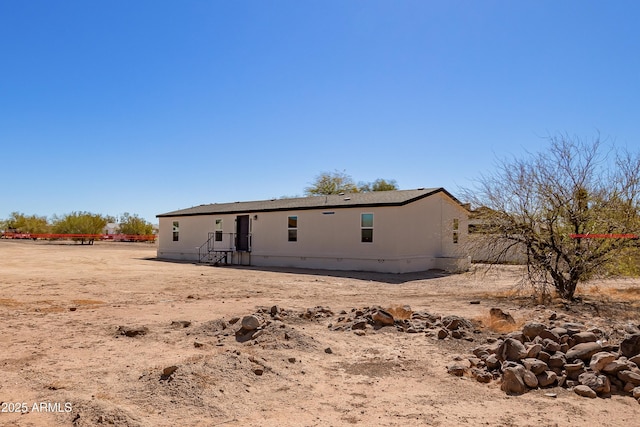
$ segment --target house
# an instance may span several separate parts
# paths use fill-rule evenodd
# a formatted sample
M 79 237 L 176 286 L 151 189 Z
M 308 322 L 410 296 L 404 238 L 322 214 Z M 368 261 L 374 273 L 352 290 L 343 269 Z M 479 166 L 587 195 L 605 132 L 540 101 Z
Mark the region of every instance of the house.
M 467 270 L 470 260 L 463 243 L 467 240 L 468 209 L 443 188 L 422 188 L 414 190 L 404 190 L 360 193 L 202 205 L 157 215 L 159 219 L 158 258 L 163 259 L 273 267 L 291 267 L 400 273 L 440 269 L 451 271 Z

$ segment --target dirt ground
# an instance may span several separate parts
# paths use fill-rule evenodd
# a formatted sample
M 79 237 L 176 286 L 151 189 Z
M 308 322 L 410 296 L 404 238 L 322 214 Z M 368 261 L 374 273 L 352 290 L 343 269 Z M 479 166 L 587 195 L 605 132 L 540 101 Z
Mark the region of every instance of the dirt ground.
M 479 270 L 453 276 L 435 272 L 404 275 L 208 266 L 157 261 L 154 244 L 103 242 L 91 246 L 68 243 L 0 240 L 0 425 L 5 426 L 341 426 L 345 425 L 414 426 L 511 426 L 638 425 L 639 403 L 630 396 L 588 399 L 563 388 L 533 390 L 521 396 L 507 396 L 496 381 L 483 385 L 469 376 L 455 377 L 446 372 L 456 355 L 468 357 L 472 348 L 499 334 L 486 327 L 489 309 L 495 306 L 512 315 L 519 324 L 532 320 L 547 321 L 552 313 L 567 321 L 577 321 L 609 331 L 613 340 L 627 321 L 639 325 L 640 280 L 609 280 L 585 285 L 584 303 L 569 307 L 555 302 L 542 307 L 530 298 L 516 296 L 519 267 L 503 267 L 485 274 Z M 400 332 L 391 326 L 363 333 L 331 330 L 341 312 L 375 306 L 390 308 L 404 306 L 436 315 L 459 315 L 477 324 L 473 340 L 437 339 L 433 334 Z M 229 321 L 275 305 L 283 315 L 271 320 L 260 336 L 243 342 L 234 335 L 240 324 Z M 146 334 L 128 338 L 119 327 L 146 328 Z M 307 309 L 322 306 L 317 319 L 300 317 Z

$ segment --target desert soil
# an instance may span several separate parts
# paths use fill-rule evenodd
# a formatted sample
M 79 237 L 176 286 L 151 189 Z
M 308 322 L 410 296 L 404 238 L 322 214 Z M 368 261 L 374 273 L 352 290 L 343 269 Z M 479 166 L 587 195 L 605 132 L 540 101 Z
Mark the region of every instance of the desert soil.
M 553 302 L 545 306 L 518 294 L 519 267 L 501 267 L 486 274 L 478 270 L 451 275 L 435 272 L 403 275 L 211 266 L 158 261 L 154 244 L 98 243 L 92 246 L 67 243 L 0 240 L 0 403 L 0 426 L 266 426 L 341 426 L 345 425 L 412 426 L 576 426 L 637 426 L 640 404 L 630 396 L 588 399 L 563 388 L 533 390 L 519 397 L 503 394 L 497 381 L 482 385 L 469 376 L 455 377 L 446 372 L 456 356 L 468 357 L 473 347 L 500 333 L 487 327 L 489 308 L 496 307 L 511 314 L 519 324 L 532 320 L 545 321 L 553 314 L 567 321 L 576 321 L 610 331 L 613 340 L 626 322 L 640 324 L 637 301 L 640 280 L 609 280 L 585 285 L 585 301 L 572 307 Z M 414 311 L 463 316 L 478 325 L 472 341 L 438 338 L 431 334 L 398 332 L 394 327 L 367 329 L 364 335 L 330 329 L 341 312 L 372 306 L 391 308 L 408 305 Z M 271 323 L 257 338 L 242 342 L 234 333 L 241 323 L 229 324 L 229 320 L 275 306 L 285 315 Z M 131 337 L 120 334 L 118 327 L 147 327 L 147 334 Z M 332 311 L 314 319 L 299 317 L 307 309 L 319 306 Z

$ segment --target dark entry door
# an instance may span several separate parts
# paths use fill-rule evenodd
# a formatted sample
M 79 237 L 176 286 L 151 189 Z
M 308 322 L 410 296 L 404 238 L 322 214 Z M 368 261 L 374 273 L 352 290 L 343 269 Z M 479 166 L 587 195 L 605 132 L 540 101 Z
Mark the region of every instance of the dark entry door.
M 250 239 L 249 228 L 249 215 L 242 215 L 236 217 L 236 251 L 250 251 L 249 237 Z

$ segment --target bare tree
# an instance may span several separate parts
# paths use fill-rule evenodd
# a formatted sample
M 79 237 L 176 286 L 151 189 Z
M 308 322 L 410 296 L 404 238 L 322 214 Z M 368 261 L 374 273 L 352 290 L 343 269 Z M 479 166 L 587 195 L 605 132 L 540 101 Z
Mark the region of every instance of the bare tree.
M 573 300 L 578 284 L 595 276 L 623 250 L 638 245 L 638 241 L 624 236 L 639 232 L 640 184 L 640 156 L 605 146 L 598 136 L 589 142 L 563 135 L 548 138 L 551 145 L 547 151 L 530 155 L 526 159 L 500 160 L 494 173 L 481 176 L 475 189 L 464 190 L 468 199 L 476 208 L 476 219 L 480 232 L 477 240 L 488 253 L 490 262 L 501 262 L 509 252 L 518 251 L 526 258 L 528 282 L 540 288 L 553 287 L 563 299 Z M 587 238 L 597 234 L 603 238 Z

